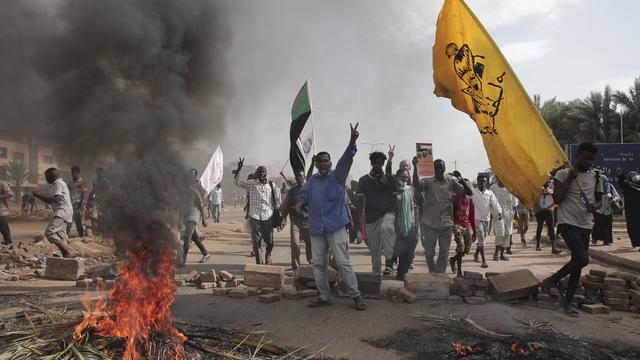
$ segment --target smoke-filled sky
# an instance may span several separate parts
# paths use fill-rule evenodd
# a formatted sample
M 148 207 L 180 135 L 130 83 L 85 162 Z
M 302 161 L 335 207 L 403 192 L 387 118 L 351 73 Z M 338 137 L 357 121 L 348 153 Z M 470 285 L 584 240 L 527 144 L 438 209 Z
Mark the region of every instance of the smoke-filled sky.
M 385 1 L 381 0 L 257 1 L 234 1 L 230 13 L 233 41 L 228 56 L 236 94 L 228 110 L 228 125 L 225 139 L 220 142 L 227 160 L 242 154 L 248 163 L 266 164 L 275 175 L 287 159 L 289 114 L 293 97 L 306 78 L 310 77 L 318 150 L 328 150 L 336 157 L 341 154 L 348 140 L 349 122 L 360 122 L 361 140 L 396 144 L 397 159 L 410 158 L 415 142 L 433 142 L 434 156 L 445 159 L 449 170 L 453 170 L 455 160 L 465 176 L 472 176 L 489 166 L 480 137 L 474 124 L 468 116 L 453 109 L 448 99 L 436 98 L 433 94 L 431 54 L 437 16 L 443 0 Z M 590 90 L 601 90 L 607 82 L 614 88 L 626 90 L 640 73 L 637 63 L 640 51 L 636 46 L 635 16 L 640 10 L 640 3 L 632 0 L 609 2 L 593 0 L 467 0 L 468 4 L 488 29 L 530 94 L 539 93 L 544 99 L 556 96 L 561 100 L 587 96 Z M 356 177 L 368 171 L 368 145 L 361 145 L 351 174 Z M 215 141 L 208 145 L 212 151 L 217 145 Z M 375 149 L 387 151 L 386 144 Z

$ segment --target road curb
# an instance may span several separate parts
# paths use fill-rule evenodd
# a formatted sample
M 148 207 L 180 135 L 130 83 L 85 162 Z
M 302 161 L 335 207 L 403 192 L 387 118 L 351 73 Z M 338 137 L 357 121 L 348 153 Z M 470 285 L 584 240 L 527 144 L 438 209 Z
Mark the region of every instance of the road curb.
M 611 254 L 605 251 L 594 249 L 589 247 L 589 253 L 590 257 L 605 264 L 624 268 L 628 270 L 632 270 L 640 273 L 640 261 L 633 260 L 629 259 L 619 256 Z M 561 240 L 557 240 L 556 246 L 568 251 L 566 244 Z

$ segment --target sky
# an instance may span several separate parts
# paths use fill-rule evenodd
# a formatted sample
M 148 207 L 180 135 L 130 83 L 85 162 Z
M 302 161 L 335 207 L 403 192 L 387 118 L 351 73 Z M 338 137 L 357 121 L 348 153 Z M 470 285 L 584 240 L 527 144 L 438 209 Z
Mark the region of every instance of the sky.
M 310 79 L 317 149 L 329 151 L 336 161 L 345 149 L 349 136 L 349 123 L 359 123 L 360 141 L 386 144 L 376 146 L 375 150 L 388 151 L 388 144 L 396 145 L 396 161 L 412 158 L 416 142 L 432 142 L 434 158 L 442 158 L 451 172 L 455 166 L 468 178 L 490 166 L 475 124 L 467 115 L 454 109 L 449 100 L 433 96 L 431 49 L 434 41 L 435 25 L 443 0 L 347 0 L 287 0 L 259 1 L 242 0 L 229 2 L 232 43 L 227 55 L 233 86 L 231 100 L 227 108 L 224 128 L 199 145 L 200 149 L 212 151 L 220 144 L 227 161 L 243 156 L 247 164 L 265 164 L 273 175 L 280 171 L 288 156 L 290 111 L 294 96 L 306 79 Z M 618 90 L 627 90 L 640 72 L 636 62 L 640 56 L 634 25 L 640 2 L 631 0 L 602 1 L 594 0 L 467 0 L 468 4 L 500 47 L 527 91 L 545 99 L 556 97 L 562 101 L 587 96 L 591 90 L 602 90 L 607 83 Z M 370 145 L 358 144 L 359 150 L 352 168 L 352 175 L 357 177 L 368 172 Z

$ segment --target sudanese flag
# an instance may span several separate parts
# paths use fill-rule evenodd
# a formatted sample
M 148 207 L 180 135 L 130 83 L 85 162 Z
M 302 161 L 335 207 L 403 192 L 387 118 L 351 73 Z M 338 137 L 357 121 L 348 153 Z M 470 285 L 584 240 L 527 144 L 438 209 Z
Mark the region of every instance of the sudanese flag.
M 298 146 L 298 140 L 302 132 L 305 125 L 311 114 L 311 104 L 309 96 L 309 85 L 307 80 L 300 89 L 294 101 L 291 112 L 292 121 L 290 128 L 290 153 L 289 158 L 292 169 L 294 172 L 298 170 L 305 170 L 305 158 L 301 148 Z

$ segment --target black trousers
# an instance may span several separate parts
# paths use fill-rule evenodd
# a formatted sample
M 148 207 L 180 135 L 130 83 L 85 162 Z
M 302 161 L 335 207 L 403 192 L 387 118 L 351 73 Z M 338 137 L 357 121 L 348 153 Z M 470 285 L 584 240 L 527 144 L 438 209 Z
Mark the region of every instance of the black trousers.
M 0 234 L 2 234 L 4 241 L 4 245 L 8 245 L 12 243 L 11 238 L 11 234 L 8 221 L 8 216 L 0 216 Z
M 537 225 L 536 232 L 536 241 L 537 247 L 539 247 L 542 230 L 544 224 L 546 223 L 549 238 L 554 248 L 555 248 L 555 238 L 554 219 L 553 212 L 549 210 L 545 210 L 535 214 L 536 216 Z
M 403 236 L 398 230 L 396 233 L 397 234 L 394 251 L 394 258 L 396 255 L 399 260 L 397 268 L 397 274 L 398 278 L 404 278 L 404 276 L 408 271 L 410 266 L 414 259 L 415 249 L 417 245 L 418 239 L 417 228 L 413 228 L 407 236 Z
M 266 257 L 270 257 L 274 246 L 273 239 L 273 222 L 271 218 L 266 220 L 258 220 L 250 217 L 251 230 L 252 232 L 252 242 L 256 263 L 257 264 L 266 264 Z
M 604 244 L 610 244 L 613 242 L 612 233 L 612 215 L 603 215 L 596 212 L 594 218 L 594 225 L 592 237 L 594 242 L 598 240 L 602 240 Z
M 574 296 L 578 284 L 580 279 L 582 268 L 588 265 L 589 261 L 588 249 L 591 230 L 582 228 L 567 224 L 559 224 L 558 229 L 571 253 L 571 258 L 569 262 L 564 265 L 561 269 L 551 276 L 552 283 L 556 283 L 566 276 L 570 276 L 569 281 L 564 300 L 564 305 L 570 305 Z

